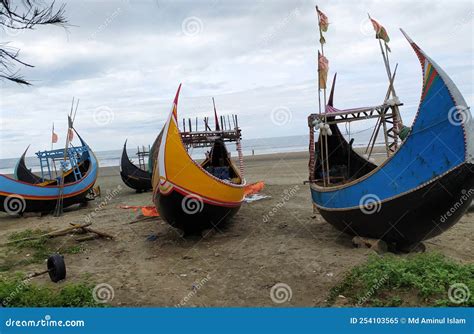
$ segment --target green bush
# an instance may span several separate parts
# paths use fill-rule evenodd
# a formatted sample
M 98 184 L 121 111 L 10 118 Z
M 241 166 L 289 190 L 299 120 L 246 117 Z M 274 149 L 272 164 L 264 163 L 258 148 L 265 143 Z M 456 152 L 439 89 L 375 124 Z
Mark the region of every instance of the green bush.
M 0 299 L 4 307 L 96 307 L 101 305 L 94 300 L 92 292 L 94 286 L 89 283 L 72 283 L 66 284 L 62 283 L 57 287 L 54 288 L 45 286 L 40 286 L 28 281 L 23 280 L 20 273 L 13 277 L 0 277 Z
M 344 295 L 352 305 L 361 306 L 474 306 L 474 264 L 461 264 L 434 253 L 425 253 L 405 257 L 401 257 L 393 255 L 373 256 L 364 264 L 353 268 L 340 283 L 331 290 L 328 301 L 329 305 L 334 305 L 339 295 Z M 453 285 L 451 293 L 451 299 L 448 292 Z M 455 296 L 454 291 L 460 294 Z

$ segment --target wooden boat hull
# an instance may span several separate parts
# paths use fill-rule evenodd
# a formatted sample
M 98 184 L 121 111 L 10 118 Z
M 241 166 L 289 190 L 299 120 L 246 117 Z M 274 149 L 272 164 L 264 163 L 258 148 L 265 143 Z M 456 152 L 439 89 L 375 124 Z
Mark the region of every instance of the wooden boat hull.
M 188 232 L 193 232 L 209 228 L 221 226 L 226 223 L 237 213 L 244 199 L 245 180 L 238 178 L 240 182 L 235 183 L 230 180 L 219 179 L 194 161 L 189 155 L 182 141 L 177 122 L 177 105 L 179 94 L 179 88 L 170 115 L 152 150 L 152 156 L 156 156 L 153 174 L 153 201 L 163 219 L 173 226 Z M 215 142 L 213 149 L 217 146 Z
M 165 195 L 159 194 L 155 196 L 154 200 L 161 217 L 167 221 L 172 226 L 187 232 L 196 232 L 207 229 L 214 228 L 224 227 L 238 211 L 240 209 L 240 205 L 229 207 L 207 203 L 205 202 L 196 195 L 185 195 L 178 191 L 174 190 Z
M 47 213 L 54 211 L 57 203 L 57 198 L 48 200 L 42 199 L 31 199 L 27 198 L 19 199 L 19 197 L 15 195 L 10 195 L 8 196 L 0 194 L 0 211 L 2 211 L 12 215 L 21 214 L 26 212 L 30 212 Z M 63 207 L 66 208 L 70 206 L 75 204 L 79 204 L 87 202 L 87 198 L 88 192 L 92 186 L 88 188 L 83 190 L 76 195 L 70 197 L 64 198 L 63 203 Z M 20 204 L 12 204 L 16 202 Z M 24 206 L 23 210 L 20 208 Z
M 87 152 L 87 157 L 84 166 L 87 166 L 87 170 L 81 179 L 74 182 L 66 183 L 61 187 L 54 185 L 48 185 L 44 186 L 16 180 L 4 175 L 0 175 L 0 210 L 11 215 L 21 214 L 25 212 L 50 212 L 54 210 L 60 193 L 62 192 L 63 204 L 64 208 L 71 205 L 86 202 L 89 191 L 95 183 L 98 175 L 98 161 L 90 147 Z M 83 145 L 88 145 L 79 137 Z
M 419 189 L 410 193 L 388 201 L 377 203 L 369 211 L 375 211 L 370 214 L 360 208 L 344 210 L 330 210 L 322 208 L 318 208 L 324 219 L 342 232 L 354 236 L 358 235 L 383 240 L 400 244 L 414 244 L 436 236 L 453 226 L 468 209 L 474 193 L 474 164 L 464 164 L 446 175 Z
M 121 159 L 120 174 L 123 182 L 129 187 L 139 192 L 142 191 L 146 191 L 152 189 L 151 174 L 147 171 L 143 170 L 132 163 L 129 158 L 126 149 L 126 141 L 123 148 L 123 150 Z
M 419 242 L 438 235 L 456 223 L 467 209 L 474 195 L 474 123 L 469 112 L 465 101 L 458 89 L 444 71 L 412 41 L 406 36 L 418 57 L 423 69 L 423 88 L 418 112 L 410 132 L 398 150 L 389 158 L 379 166 L 371 166 L 361 175 L 340 185 L 323 186 L 315 183 L 311 184 L 312 201 L 326 220 L 340 230 L 348 234 L 381 239 L 400 244 L 410 244 Z M 338 137 L 337 146 L 329 146 L 329 152 L 334 154 L 340 146 L 342 151 L 353 150 L 337 129 L 337 125 L 331 124 L 333 136 Z M 329 162 L 338 165 L 337 155 L 330 155 Z

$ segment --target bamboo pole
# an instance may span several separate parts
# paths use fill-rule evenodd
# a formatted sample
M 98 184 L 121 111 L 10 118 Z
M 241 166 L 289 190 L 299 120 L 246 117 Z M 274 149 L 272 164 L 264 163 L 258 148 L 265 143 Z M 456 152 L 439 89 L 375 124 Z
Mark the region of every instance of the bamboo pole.
M 328 138 L 327 130 L 324 136 L 324 141 L 326 160 L 325 158 L 326 164 L 326 175 L 324 172 L 324 168 L 323 171 L 323 176 L 324 180 L 327 176 L 327 184 L 330 184 L 329 163 Z M 320 34 L 320 37 L 321 53 L 324 58 L 324 43 L 322 43 L 322 32 L 320 22 L 320 15 L 318 9 L 316 5 L 316 10 L 318 18 L 318 26 Z M 326 103 L 327 105 L 326 88 L 323 88 L 323 96 L 324 118 L 324 124 L 327 124 Z M 318 95 L 320 92 L 321 87 L 319 87 Z M 319 67 L 319 58 L 318 60 L 318 69 Z M 318 72 L 318 77 L 320 74 L 318 70 Z M 325 186 L 326 185 L 326 181 L 324 181 Z M 320 113 L 321 111 L 321 105 L 320 107 Z M 318 78 L 318 83 L 319 81 L 319 76 Z M 322 132 L 321 130 L 320 133 Z
M 64 180 L 64 176 L 65 172 L 63 167 L 61 171 L 61 176 L 58 191 L 58 197 L 54 214 L 54 216 L 59 217 L 62 213 L 63 207 L 63 202 Z M 73 128 L 73 122 L 71 118 L 72 114 L 73 114 L 74 102 L 74 97 L 73 97 L 70 114 L 68 116 L 68 128 L 66 136 L 66 141 L 63 158 L 63 163 L 65 164 L 67 157 L 67 153 L 70 141 L 69 138 L 69 133 Z M 77 112 L 77 108 L 76 106 L 76 110 Z

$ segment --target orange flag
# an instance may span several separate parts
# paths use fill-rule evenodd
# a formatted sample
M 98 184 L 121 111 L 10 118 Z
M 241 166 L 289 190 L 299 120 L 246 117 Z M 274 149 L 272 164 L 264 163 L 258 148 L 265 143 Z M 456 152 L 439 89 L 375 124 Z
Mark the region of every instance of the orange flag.
M 327 58 L 325 57 L 318 51 L 318 64 L 319 84 L 319 89 L 326 89 L 327 77 L 329 68 L 329 64 Z

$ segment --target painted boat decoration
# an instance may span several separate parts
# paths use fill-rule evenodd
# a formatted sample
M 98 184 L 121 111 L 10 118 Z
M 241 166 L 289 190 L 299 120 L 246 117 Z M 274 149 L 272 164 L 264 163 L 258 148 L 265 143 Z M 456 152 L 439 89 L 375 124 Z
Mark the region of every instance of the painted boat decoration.
M 32 184 L 38 184 L 44 182 L 43 178 L 35 174 L 26 166 L 25 157 L 29 147 L 24 151 L 24 152 L 18 161 L 16 165 L 14 173 L 15 179 L 21 181 Z
M 381 165 L 377 166 L 356 153 L 342 135 L 335 119 L 357 115 L 363 109 L 337 110 L 332 105 L 334 82 L 326 112 L 323 116 L 312 115 L 309 119 L 312 134 L 316 118 L 325 120 L 329 127 L 331 135 L 322 135 L 316 145 L 311 144 L 310 177 L 312 201 L 326 221 L 347 234 L 379 239 L 404 247 L 415 245 L 424 240 L 437 236 L 458 222 L 469 206 L 474 194 L 474 127 L 472 117 L 465 101 L 459 90 L 445 72 L 402 31 L 418 57 L 423 71 L 423 86 L 418 112 L 410 130 L 403 142 Z M 321 156 L 327 139 L 328 160 Z M 374 110 L 380 107 L 365 109 L 365 114 L 370 115 L 369 109 Z M 391 105 L 380 106 L 386 111 Z
M 209 155 L 203 163 L 199 164 L 192 159 L 188 152 L 179 129 L 177 119 L 177 106 L 181 84 L 176 94 L 170 114 L 161 134 L 161 138 L 156 141 L 158 145 L 157 158 L 153 175 L 153 199 L 159 213 L 167 222 L 173 226 L 188 232 L 198 231 L 219 226 L 225 223 L 237 213 L 244 199 L 245 181 L 230 159 L 223 139 L 219 136 L 213 140 Z M 199 135 L 207 136 L 211 132 L 195 132 Z M 216 130 L 213 135 L 220 133 Z
M 151 177 L 151 173 L 139 167 L 132 163 L 128 156 L 126 148 L 127 141 L 125 141 L 121 157 L 120 174 L 123 181 L 128 187 L 134 189 L 138 192 L 146 191 L 152 189 Z
M 83 160 L 81 165 L 85 172 L 81 173 L 79 167 L 73 168 L 73 173 L 69 174 L 78 179 L 72 182 L 68 182 L 64 176 L 64 183 L 59 179 L 45 180 L 41 183 L 35 183 L 13 179 L 4 175 L 0 175 L 0 210 L 11 215 L 21 214 L 25 212 L 51 212 L 57 208 L 60 202 L 61 209 L 74 204 L 87 202 L 89 193 L 96 181 L 98 174 L 98 163 L 94 154 L 87 144 L 76 132 L 84 149 L 81 154 Z

